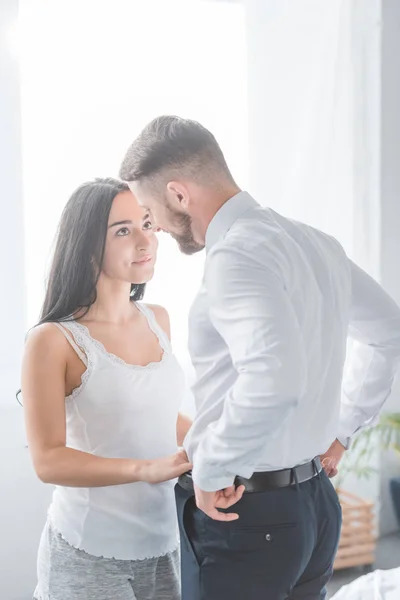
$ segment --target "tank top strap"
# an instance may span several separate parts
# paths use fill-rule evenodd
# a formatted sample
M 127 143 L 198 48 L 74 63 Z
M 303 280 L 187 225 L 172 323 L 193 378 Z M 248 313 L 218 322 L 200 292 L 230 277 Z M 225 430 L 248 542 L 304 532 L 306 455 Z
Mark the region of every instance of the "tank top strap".
M 150 328 L 157 337 L 159 341 L 161 347 L 163 351 L 167 354 L 171 352 L 171 346 L 170 341 L 167 335 L 158 322 L 153 311 L 149 307 L 142 303 L 136 301 L 136 305 L 138 309 L 146 318 L 148 322 Z
M 60 322 L 54 323 L 63 334 L 85 366 L 88 367 L 90 352 L 90 338 L 85 333 L 84 328 L 79 327 L 75 321 L 64 321 Z

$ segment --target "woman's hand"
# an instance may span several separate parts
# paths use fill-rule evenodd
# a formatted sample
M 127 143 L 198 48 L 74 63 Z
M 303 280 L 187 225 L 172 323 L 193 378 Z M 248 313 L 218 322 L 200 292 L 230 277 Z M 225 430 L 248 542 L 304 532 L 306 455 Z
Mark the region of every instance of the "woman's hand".
M 155 484 L 174 479 L 187 472 L 192 469 L 192 465 L 189 460 L 185 451 L 182 450 L 175 454 L 164 458 L 147 461 L 143 468 L 143 474 L 140 479 L 148 483 Z

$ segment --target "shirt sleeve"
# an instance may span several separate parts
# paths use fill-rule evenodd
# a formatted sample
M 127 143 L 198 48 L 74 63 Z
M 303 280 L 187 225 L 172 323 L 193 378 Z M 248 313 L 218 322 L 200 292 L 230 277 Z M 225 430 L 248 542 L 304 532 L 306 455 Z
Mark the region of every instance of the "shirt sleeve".
M 375 424 L 384 403 L 390 394 L 400 359 L 400 310 L 398 306 L 376 281 L 350 261 L 352 288 L 349 331 L 349 336 L 353 341 L 346 365 L 343 381 L 340 423 L 338 439 L 347 448 L 352 437 L 360 428 Z
M 290 299 L 283 282 L 273 264 L 269 265 L 244 249 L 225 246 L 215 250 L 206 267 L 205 280 L 210 306 L 210 318 L 215 328 L 228 346 L 232 362 L 237 374 L 236 382 L 226 395 L 223 412 L 219 420 L 208 427 L 194 457 L 193 480 L 203 491 L 216 491 L 232 485 L 236 474 L 248 479 L 253 474 L 270 435 L 282 425 L 296 406 L 304 389 L 306 381 L 306 362 L 301 332 Z

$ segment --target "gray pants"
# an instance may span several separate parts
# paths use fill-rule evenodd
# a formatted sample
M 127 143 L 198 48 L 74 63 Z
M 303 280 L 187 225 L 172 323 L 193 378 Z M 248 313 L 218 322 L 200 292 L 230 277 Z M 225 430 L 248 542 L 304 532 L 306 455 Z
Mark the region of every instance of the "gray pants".
M 52 526 L 47 522 L 41 538 L 38 557 L 38 583 L 34 596 L 35 600 L 180 600 L 179 555 L 178 551 L 158 558 L 134 561 L 96 557 L 71 547 Z

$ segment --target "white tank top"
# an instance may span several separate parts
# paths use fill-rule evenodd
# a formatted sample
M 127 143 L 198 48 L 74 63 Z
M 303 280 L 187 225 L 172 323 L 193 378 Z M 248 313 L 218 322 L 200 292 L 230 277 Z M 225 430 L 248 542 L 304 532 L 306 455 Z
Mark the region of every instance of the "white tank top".
M 80 386 L 65 400 L 66 412 L 67 446 L 79 450 L 103 457 L 118 458 L 153 459 L 173 454 L 177 451 L 176 427 L 177 415 L 185 387 L 183 372 L 172 353 L 168 337 L 158 324 L 152 311 L 144 305 L 137 304 L 138 309 L 146 316 L 150 328 L 158 338 L 163 353 L 161 361 L 144 366 L 129 365 L 120 358 L 107 352 L 100 342 L 92 338 L 87 328 L 75 320 L 58 325 L 87 367 Z M 176 549 L 178 537 L 174 493 L 174 481 L 154 485 L 143 482 L 105 487 L 89 488 L 56 487 L 49 511 L 49 519 L 69 544 L 95 556 L 129 560 L 140 560 L 164 555 Z

